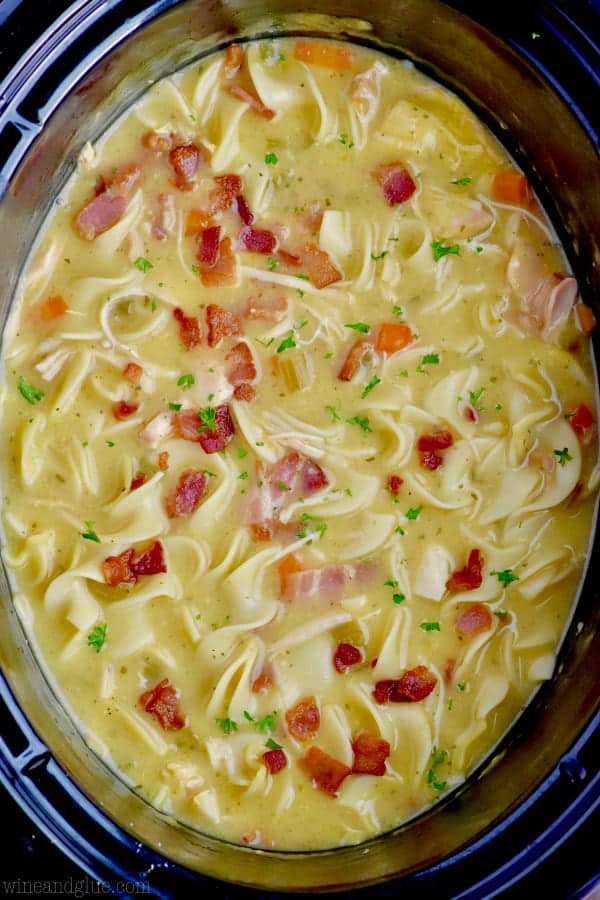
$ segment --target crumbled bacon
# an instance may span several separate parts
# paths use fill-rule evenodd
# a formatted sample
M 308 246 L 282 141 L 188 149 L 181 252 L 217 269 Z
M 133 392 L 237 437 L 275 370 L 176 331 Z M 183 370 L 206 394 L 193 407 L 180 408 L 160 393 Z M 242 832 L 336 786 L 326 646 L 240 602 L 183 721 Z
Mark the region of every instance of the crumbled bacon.
M 158 213 L 155 217 L 152 223 L 152 230 L 153 236 L 160 240 L 166 240 L 167 236 L 175 231 L 177 217 L 175 199 L 173 193 L 160 193 L 158 197 Z
M 333 797 L 337 796 L 340 787 L 345 778 L 353 772 L 350 768 L 337 760 L 318 747 L 312 746 L 299 761 L 299 765 L 305 770 L 310 777 L 314 786 Z
M 394 497 L 399 497 L 401 487 L 404 482 L 402 478 L 397 475 L 393 474 L 388 477 L 387 481 L 387 485 L 388 489 Z
M 451 685 L 453 680 L 455 667 L 456 667 L 456 659 L 452 658 L 447 658 L 444 664 L 443 669 L 443 680 L 446 685 Z
M 319 289 L 326 287 L 341 280 L 342 275 L 335 266 L 326 252 L 322 250 L 315 244 L 307 243 L 301 249 L 299 253 L 302 264 L 306 270 L 313 285 Z
M 154 717 L 163 729 L 169 731 L 182 729 L 186 723 L 185 717 L 181 711 L 178 692 L 168 679 L 164 679 L 152 689 L 143 693 L 139 698 L 139 702 L 143 709 Z
M 333 665 L 337 672 L 343 673 L 352 666 L 356 665 L 362 661 L 362 654 L 360 649 L 351 644 L 342 642 L 336 648 L 333 659 Z
M 386 772 L 385 762 L 390 755 L 391 749 L 388 741 L 364 729 L 356 735 L 352 742 L 354 757 L 352 769 L 352 774 L 364 774 L 378 776 L 383 776 Z
M 201 230 L 197 256 L 198 260 L 206 267 L 211 268 L 215 266 L 219 257 L 221 226 L 211 226 Z
M 199 236 L 203 230 L 213 226 L 214 224 L 211 214 L 203 210 L 196 208 L 188 210 L 185 220 L 185 236 Z
M 226 236 L 220 242 L 219 247 L 218 258 L 213 266 L 200 265 L 200 277 L 203 285 L 207 287 L 215 287 L 229 285 L 235 280 L 235 256 L 232 250 L 230 237 Z
M 377 682 L 372 693 L 377 703 L 382 704 L 389 702 L 418 702 L 426 698 L 434 689 L 437 683 L 436 677 L 427 667 L 420 665 L 411 670 L 407 670 L 399 679 L 384 680 Z
M 239 317 L 230 311 L 223 308 L 215 304 L 209 304 L 206 309 L 207 331 L 207 341 L 210 347 L 216 347 L 226 337 L 240 334 L 241 328 Z
M 463 638 L 471 638 L 483 632 L 491 629 L 493 621 L 492 614 L 488 606 L 483 603 L 476 602 L 464 606 L 456 619 L 455 624 L 455 629 L 459 636 Z
M 278 296 L 268 300 L 259 295 L 248 300 L 246 311 L 243 316 L 248 319 L 254 320 L 278 322 L 283 318 L 287 310 L 288 303 L 286 297 Z
M 308 569 L 289 575 L 287 579 L 284 599 L 289 602 L 308 599 L 316 597 L 323 602 L 333 603 L 342 597 L 347 587 L 355 583 L 362 584 L 367 582 L 373 577 L 374 567 L 368 563 L 359 563 L 355 565 L 329 564 L 320 568 Z
M 422 468 L 431 471 L 437 470 L 443 463 L 443 457 L 437 453 L 431 452 L 425 452 L 419 454 L 419 461 Z
M 119 194 L 123 196 L 128 197 L 139 179 L 141 174 L 139 166 L 134 163 L 130 163 L 119 168 L 117 172 L 112 174 L 111 177 L 105 180 L 106 189 L 111 192 Z
M 142 472 L 138 472 L 132 479 L 130 486 L 131 491 L 135 490 L 142 486 L 147 480 L 146 475 Z
M 78 214 L 75 221 L 81 236 L 86 240 L 91 241 L 117 223 L 121 218 L 127 206 L 127 198 L 121 193 L 105 190 L 88 203 Z
M 300 266 L 301 262 L 301 257 L 281 247 L 279 247 L 277 251 L 277 255 L 281 262 L 288 266 L 296 268 Z
M 186 191 L 190 190 L 194 187 L 197 171 L 201 160 L 205 159 L 205 151 L 192 142 L 185 144 L 176 146 L 171 149 L 169 153 L 169 160 L 175 175 L 175 184 L 178 189 Z
M 262 756 L 263 761 L 269 773 L 273 775 L 282 770 L 287 764 L 287 758 L 283 748 L 276 748 L 265 751 Z
M 371 175 L 381 187 L 386 201 L 390 207 L 406 202 L 413 194 L 416 190 L 416 184 L 409 172 L 402 162 L 398 161 L 388 164 L 378 166 Z
M 211 214 L 215 214 L 226 211 L 232 206 L 233 202 L 242 191 L 242 180 L 240 176 L 231 174 L 221 175 L 214 178 L 215 186 L 210 194 Z
M 421 435 L 417 443 L 417 449 L 421 452 L 437 451 L 444 450 L 452 446 L 454 442 L 453 436 L 449 431 L 440 430 L 430 433 Z
M 364 358 L 367 353 L 372 353 L 374 348 L 372 341 L 364 338 L 356 341 L 351 347 L 337 376 L 339 380 L 349 382 L 355 377 L 359 370 Z
M 128 549 L 117 556 L 109 556 L 101 563 L 106 583 L 111 586 L 116 586 L 122 584 L 135 584 L 139 576 L 146 575 L 165 573 L 167 569 L 162 544 L 156 540 L 152 546 L 136 556 L 133 548 Z
M 286 711 L 285 716 L 287 727 L 291 735 L 298 740 L 303 742 L 315 737 L 319 730 L 320 726 L 320 715 L 316 700 L 313 696 L 309 696 L 300 700 L 292 707 Z
M 201 343 L 201 331 L 198 318 L 186 316 L 181 308 L 174 308 L 173 315 L 179 326 L 179 335 L 182 343 L 186 350 L 190 350 Z
M 238 194 L 236 198 L 236 204 L 237 212 L 244 225 L 249 226 L 253 224 L 255 217 L 250 208 L 243 194 Z
M 149 150 L 157 155 L 162 155 L 171 149 L 172 141 L 170 135 L 164 134 L 159 132 L 151 131 L 145 134 L 142 138 L 142 144 Z
M 470 551 L 466 564 L 464 568 L 453 573 L 446 583 L 446 589 L 455 592 L 474 590 L 480 587 L 483 579 L 482 570 L 484 564 L 484 560 L 480 550 L 476 548 Z
M 132 384 L 137 385 L 139 384 L 143 373 L 143 369 L 138 363 L 130 362 L 125 365 L 123 372 L 124 378 Z
M 201 430 L 197 438 L 203 449 L 208 455 L 223 450 L 233 439 L 235 432 L 235 428 L 228 405 L 224 404 L 215 408 L 215 426 L 213 430 L 206 429 Z M 200 428 L 204 428 L 201 423 Z
M 199 507 L 206 493 L 208 478 L 203 470 L 186 470 L 180 475 L 177 485 L 165 498 L 165 505 L 167 513 L 170 518 L 188 516 L 194 513 Z
M 256 94 L 245 88 L 240 84 L 236 82 L 232 82 L 226 86 L 226 90 L 234 97 L 248 104 L 253 111 L 260 116 L 268 120 L 274 119 L 275 111 L 265 105 Z
M 568 417 L 568 421 L 581 443 L 585 445 L 589 443 L 595 426 L 595 419 L 593 414 L 586 404 L 580 403 Z
M 262 229 L 256 229 L 249 226 L 245 226 L 240 230 L 239 237 L 241 246 L 248 251 L 260 254 L 269 254 L 273 252 L 277 245 L 277 238 L 271 231 Z
M 243 383 L 236 386 L 234 389 L 233 395 L 234 399 L 243 402 L 252 402 L 256 397 L 256 389 L 251 384 Z
M 169 455 L 168 451 L 163 451 L 159 453 L 157 462 L 159 470 L 164 472 L 168 470 L 169 462 Z
M 139 404 L 122 400 L 113 404 L 112 411 L 115 418 L 119 420 L 125 420 L 137 412 Z

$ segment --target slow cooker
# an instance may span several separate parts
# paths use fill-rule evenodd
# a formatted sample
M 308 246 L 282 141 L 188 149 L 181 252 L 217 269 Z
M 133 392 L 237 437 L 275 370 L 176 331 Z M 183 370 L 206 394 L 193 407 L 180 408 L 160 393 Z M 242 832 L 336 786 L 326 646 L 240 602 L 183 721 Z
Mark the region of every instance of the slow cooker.
M 430 0 L 332 0 L 325 6 L 318 0 L 81 0 L 73 3 L 3 0 L 0 5 L 3 80 L 0 91 L 0 258 L 4 277 L 1 304 L 3 322 L 30 246 L 56 194 L 72 170 L 81 145 L 95 138 L 155 80 L 232 41 L 278 34 L 338 36 L 408 58 L 463 97 L 490 126 L 526 170 L 558 229 L 586 302 L 595 307 L 600 281 L 600 172 L 596 123 L 600 52 L 593 35 L 599 20 L 592 1 L 512 5 Z M 322 892 L 387 884 L 367 891 L 377 896 L 464 897 L 518 896 L 531 873 L 554 859 L 554 871 L 571 866 L 574 878 L 556 882 L 550 896 L 582 895 L 594 886 L 599 866 L 585 851 L 600 806 L 599 725 L 600 638 L 598 631 L 598 547 L 596 541 L 556 671 L 489 759 L 446 801 L 396 831 L 354 847 L 307 853 L 283 853 L 235 846 L 197 833 L 165 818 L 118 780 L 87 746 L 57 698 L 34 655 L 13 609 L 7 577 L 0 571 L 0 779 L 29 817 L 87 873 L 126 897 L 137 884 L 140 893 L 167 898 L 204 890 L 215 896 L 232 896 L 226 882 L 267 891 Z

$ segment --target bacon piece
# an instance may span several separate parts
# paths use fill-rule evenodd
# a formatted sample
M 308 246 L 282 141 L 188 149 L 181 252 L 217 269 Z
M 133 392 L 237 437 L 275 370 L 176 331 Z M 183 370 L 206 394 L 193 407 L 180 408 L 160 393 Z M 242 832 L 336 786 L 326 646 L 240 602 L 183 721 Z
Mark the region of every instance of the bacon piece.
M 157 464 L 160 471 L 167 471 L 169 466 L 169 455 L 168 451 L 162 451 L 158 456 Z
M 176 412 L 173 423 L 176 433 L 182 438 L 189 441 L 199 442 L 200 429 L 202 425 L 202 421 L 198 412 L 189 409 Z
M 215 266 L 219 258 L 221 226 L 212 226 L 206 228 L 201 231 L 197 257 L 204 267 L 211 268 Z
M 354 757 L 352 769 L 352 774 L 364 774 L 378 776 L 386 775 L 386 767 L 385 762 L 390 755 L 391 749 L 388 741 L 364 729 L 356 735 L 352 742 Z
M 391 163 L 379 166 L 372 172 L 372 176 L 381 187 L 386 201 L 390 207 L 406 202 L 413 195 L 416 190 L 416 184 L 403 162 L 396 161 Z
M 420 464 L 422 468 L 433 472 L 443 464 L 443 457 L 436 453 L 431 452 L 420 453 Z
M 345 589 L 355 582 L 359 584 L 365 583 L 371 579 L 374 570 L 373 566 L 367 563 L 360 563 L 356 565 L 329 564 L 320 568 L 306 569 L 296 574 L 290 575 L 287 580 L 284 600 L 291 602 L 317 597 L 322 601 L 332 603 L 343 596 Z
M 162 543 L 156 540 L 152 545 L 140 554 L 132 559 L 131 564 L 131 569 L 135 576 L 159 574 L 167 572 L 167 568 Z
M 284 317 L 287 310 L 288 302 L 286 298 L 279 296 L 268 300 L 259 295 L 259 297 L 249 299 L 244 317 L 248 319 L 254 320 L 278 322 Z
M 159 240 L 165 240 L 169 234 L 174 232 L 177 221 L 175 199 L 173 193 L 159 193 L 158 200 L 158 205 L 159 209 L 158 214 L 152 224 L 152 234 Z
M 141 174 L 140 168 L 133 162 L 122 167 L 108 179 L 104 182 L 108 191 L 117 194 L 127 197 L 129 196 L 133 188 L 139 179 Z
M 245 383 L 237 385 L 234 389 L 233 396 L 236 400 L 244 402 L 252 402 L 256 397 L 256 390 L 252 385 Z
M 265 693 L 274 685 L 274 679 L 272 671 L 269 667 L 264 667 L 251 684 L 251 691 L 254 693 Z
M 241 327 L 239 317 L 227 310 L 215 304 L 209 304 L 206 309 L 207 329 L 207 341 L 210 347 L 216 347 L 221 342 L 223 338 L 228 336 L 239 335 L 241 331 Z M 243 377 L 241 380 L 252 380 Z M 236 347 L 242 346 L 239 343 Z
M 237 212 L 244 225 L 249 226 L 253 224 L 255 217 L 251 211 L 245 197 L 240 193 L 236 198 L 236 204 Z
M 454 441 L 454 437 L 449 431 L 439 430 L 431 433 L 421 435 L 417 443 L 417 449 L 421 452 L 438 451 L 447 449 L 453 445 Z
M 286 711 L 285 718 L 288 730 L 293 737 L 302 742 L 309 740 L 315 737 L 319 730 L 320 726 L 320 713 L 314 696 L 309 696 L 301 699 L 292 707 Z
M 374 348 L 373 342 L 365 338 L 361 338 L 354 343 L 350 349 L 338 374 L 338 379 L 347 382 L 351 381 L 357 374 L 363 361 L 365 354 L 373 352 Z
M 213 430 L 201 430 L 197 438 L 205 453 L 210 454 L 223 450 L 232 441 L 235 434 L 235 427 L 227 404 L 223 404 L 215 408 L 215 426 Z
M 157 155 L 162 155 L 171 149 L 172 141 L 170 135 L 159 133 L 161 132 L 149 131 L 142 138 L 142 145 Z
M 276 113 L 265 105 L 256 94 L 245 88 L 237 82 L 232 82 L 226 86 L 226 90 L 234 97 L 248 104 L 253 111 L 258 115 L 268 120 L 273 119 Z
M 326 287 L 341 280 L 342 275 L 335 266 L 326 252 L 313 243 L 306 243 L 301 249 L 299 253 L 300 259 L 310 278 L 313 285 L 319 289 Z
M 372 693 L 377 703 L 382 704 L 390 702 L 418 702 L 426 698 L 434 689 L 437 683 L 435 675 L 426 667 L 421 665 L 411 670 L 407 670 L 399 679 L 384 680 L 377 682 Z
M 125 379 L 134 385 L 139 385 L 143 373 L 143 368 L 139 364 L 132 362 L 128 362 L 124 368 L 123 373 Z
M 523 327 L 532 332 L 541 332 L 542 338 L 547 339 L 559 323 L 567 318 L 575 302 L 578 292 L 578 285 L 573 277 L 549 271 L 546 263 L 539 253 L 537 247 L 527 241 L 517 240 L 508 264 L 507 273 L 508 282 L 521 302 L 517 319 Z
M 446 584 L 446 589 L 454 592 L 474 590 L 480 587 L 483 579 L 482 572 L 484 561 L 480 550 L 476 548 L 471 550 L 465 567 L 461 570 L 454 572 Z
M 477 411 L 471 404 L 467 404 L 464 408 L 463 414 L 466 420 L 476 424 L 479 420 L 479 415 Z
M 326 475 L 318 463 L 296 451 L 291 451 L 265 470 L 261 469 L 259 478 L 261 484 L 250 491 L 244 501 L 242 512 L 243 521 L 247 525 L 272 529 L 277 520 L 279 510 L 284 503 L 302 496 L 309 496 L 329 485 Z
M 180 707 L 179 698 L 179 693 L 168 679 L 164 679 L 152 689 L 142 694 L 139 698 L 139 702 L 143 709 L 154 717 L 162 728 L 167 731 L 179 730 L 185 727 L 186 721 Z
M 493 620 L 491 612 L 487 604 L 477 602 L 469 604 L 462 609 L 455 621 L 455 629 L 460 637 L 469 638 L 473 637 L 483 632 L 491 629 Z
M 190 350 L 201 343 L 201 333 L 198 318 L 186 316 L 181 308 L 174 308 L 173 315 L 179 326 L 179 336 L 186 350 Z
M 593 414 L 586 404 L 580 403 L 568 417 L 568 422 L 582 444 L 586 445 L 590 442 L 594 429 L 595 423 L 595 419 Z
M 356 665 L 362 661 L 362 654 L 360 649 L 351 644 L 341 642 L 337 647 L 333 659 L 333 665 L 337 672 L 343 673 L 352 666 Z
M 103 573 L 107 584 L 113 586 L 124 584 L 135 584 L 139 576 L 164 573 L 167 571 L 162 544 L 156 540 L 151 547 L 136 556 L 133 548 L 128 549 L 117 556 L 109 556 L 102 563 Z
M 262 756 L 263 761 L 269 773 L 273 775 L 282 770 L 287 764 L 287 758 L 283 748 L 277 748 L 266 751 Z
M 311 778 L 313 786 L 333 797 L 337 796 L 340 787 L 345 778 L 352 773 L 351 769 L 316 746 L 309 748 L 305 756 L 299 759 L 299 764 Z
M 240 230 L 239 239 L 242 247 L 248 251 L 260 254 L 268 254 L 272 253 L 277 245 L 277 238 L 271 231 L 251 228 L 250 226 L 245 226 Z
M 209 287 L 215 287 L 229 285 L 235 280 L 235 257 L 231 248 L 231 239 L 227 236 L 220 241 L 218 257 L 216 263 L 212 267 L 201 265 L 200 270 L 200 277 L 204 286 Z
M 295 268 L 300 266 L 301 262 L 301 258 L 299 255 L 291 253 L 291 252 L 283 248 L 279 247 L 277 251 L 277 256 L 284 264 Z
M 443 671 L 443 680 L 446 685 L 451 685 L 453 681 L 455 666 L 456 668 L 456 659 L 452 658 L 447 658 L 444 664 Z
M 303 495 L 310 495 L 328 486 L 329 482 L 321 466 L 313 460 L 305 456 L 300 471 L 301 491 Z
M 403 479 L 399 475 L 391 474 L 387 480 L 387 484 L 388 490 L 392 493 L 394 497 L 398 497 L 400 493 L 400 489 L 403 483 Z
M 125 420 L 137 412 L 139 404 L 122 400 L 113 404 L 112 411 L 115 418 L 119 420 Z
M 86 240 L 91 241 L 117 223 L 121 218 L 127 206 L 127 197 L 119 193 L 105 190 L 97 196 L 80 211 L 75 220 L 81 236 Z
M 214 178 L 215 186 L 210 194 L 211 212 L 213 215 L 217 213 L 226 211 L 232 206 L 233 202 L 242 190 L 242 180 L 240 176 L 232 174 L 221 175 Z
M 224 68 L 224 72 L 225 78 L 229 79 L 233 78 L 243 64 L 245 57 L 245 50 L 242 46 L 235 44 L 230 44 L 225 51 Z
M 147 478 L 143 472 L 138 472 L 132 479 L 130 486 L 131 491 L 135 490 L 142 486 L 146 482 Z
M 185 236 L 195 236 L 200 235 L 202 231 L 214 225 L 211 214 L 203 210 L 194 208 L 188 211 L 185 222 Z
M 188 516 L 194 513 L 199 507 L 206 493 L 208 477 L 202 470 L 190 470 L 185 471 L 180 475 L 177 485 L 165 498 L 165 503 L 167 514 L 170 518 Z
M 175 176 L 175 184 L 178 189 L 185 191 L 193 189 L 198 168 L 201 160 L 205 159 L 205 152 L 195 144 L 191 142 L 186 144 L 176 146 L 171 149 L 169 153 L 169 161 L 173 169 Z

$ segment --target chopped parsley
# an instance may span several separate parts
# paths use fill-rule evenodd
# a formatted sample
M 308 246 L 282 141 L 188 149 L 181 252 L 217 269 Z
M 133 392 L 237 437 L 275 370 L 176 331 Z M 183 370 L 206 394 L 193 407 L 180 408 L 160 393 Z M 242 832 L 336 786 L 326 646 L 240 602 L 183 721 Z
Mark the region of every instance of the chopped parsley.
M 303 298 L 305 294 L 305 292 L 300 289 L 296 289 L 296 293 L 299 298 Z
M 214 432 L 216 425 L 216 410 L 212 406 L 199 410 L 199 414 L 202 424 L 199 430 L 201 432 L 209 431 Z
M 182 404 L 173 402 L 169 402 L 169 409 L 173 411 L 180 411 L 182 407 Z
M 282 749 L 282 745 L 276 742 L 273 738 L 269 738 L 265 743 L 265 746 L 269 749 L 274 750 L 278 749 Z
M 464 683 L 459 683 L 457 684 L 457 688 L 460 692 L 464 692 L 466 688 L 466 684 Z
M 239 447 L 237 451 L 237 455 L 239 459 L 243 459 L 247 456 L 247 452 L 244 448 L 240 447 Z
M 417 506 L 419 507 L 411 508 L 407 511 L 405 515 L 408 520 L 416 520 L 419 516 L 422 510 L 422 505 Z
M 277 153 L 273 152 L 269 152 L 265 154 L 264 161 L 266 165 L 277 165 L 278 161 Z
M 507 617 L 508 613 L 506 610 L 498 610 L 494 611 L 494 613 L 499 619 L 503 619 Z
M 86 521 L 85 523 L 86 531 L 81 533 L 80 534 L 82 538 L 98 543 L 100 543 L 100 539 L 94 529 L 94 523 L 91 521 Z
M 404 312 L 402 307 L 398 305 L 394 305 L 392 311 L 393 315 L 397 317 L 401 318 L 404 316 Z
M 151 300 L 151 310 L 153 313 L 156 312 L 157 306 L 157 302 L 156 298 L 153 297 Z
M 187 374 L 181 375 L 176 384 L 184 390 L 190 389 L 195 383 L 195 378 L 193 374 L 189 373 Z
M 246 471 L 244 471 L 240 473 L 238 477 L 238 480 L 244 480 L 248 479 L 249 475 L 250 474 Z
M 434 261 L 436 262 L 443 257 L 447 255 L 460 255 L 460 249 L 458 244 L 450 245 L 444 245 L 443 241 L 436 241 L 431 244 Z
M 406 533 L 404 529 L 400 526 L 399 526 L 395 529 L 394 533 L 398 534 L 402 536 Z
M 282 341 L 276 349 L 276 353 L 280 353 L 288 349 L 296 348 L 296 344 L 294 338 L 294 333 L 292 330 L 287 337 Z
M 361 322 L 355 323 L 349 323 L 345 324 L 345 327 L 362 333 L 369 333 L 370 329 L 370 326 L 366 324 Z
M 267 266 L 269 271 L 274 271 L 276 268 L 278 264 L 278 260 L 277 259 L 273 257 L 269 257 L 267 261 Z
M 388 580 L 384 582 L 384 586 L 394 587 L 394 588 L 398 586 L 398 581 L 393 579 L 388 579 Z
M 440 361 L 439 354 L 434 352 L 435 353 L 429 353 L 424 355 L 421 360 L 417 367 L 417 372 L 421 373 L 425 372 L 424 366 L 429 365 L 437 365 Z
M 266 715 L 262 719 L 254 720 L 254 726 L 257 731 L 263 734 L 273 731 L 276 727 L 277 713 L 278 712 L 274 711 Z
M 420 628 L 426 632 L 437 631 L 439 632 L 441 630 L 439 621 L 434 621 L 432 622 L 424 622 L 420 623 Z
M 490 574 L 494 575 L 498 578 L 499 582 L 506 586 L 515 581 L 519 580 L 519 576 L 515 575 L 511 568 L 500 571 L 493 570 Z
M 106 442 L 105 442 L 108 447 L 114 447 L 115 445 L 115 443 L 114 442 L 110 440 L 106 440 Z
M 385 258 L 385 256 L 389 254 L 389 251 L 385 250 L 378 254 L 374 254 L 372 253 L 370 254 L 371 260 L 376 261 L 378 261 L 384 258 Z
M 340 143 L 350 149 L 354 147 L 354 143 L 353 141 L 349 141 L 348 136 L 346 133 L 342 133 L 339 138 Z
M 451 181 L 451 184 L 456 185 L 466 185 L 471 183 L 472 182 L 472 178 L 468 176 L 465 176 Z
M 375 374 L 373 377 L 365 387 L 361 395 L 361 399 L 364 399 L 377 385 L 381 383 L 381 379 Z
M 502 410 L 502 404 L 498 402 L 495 407 L 495 410 L 498 412 Z
M 153 265 L 146 257 L 141 256 L 136 259 L 134 264 L 141 272 L 145 274 L 155 267 Z
M 568 448 L 564 447 L 562 450 L 554 449 L 553 453 L 558 457 L 558 463 L 562 468 L 567 462 L 572 460 L 573 458 L 569 453 Z
M 361 428 L 363 432 L 367 433 L 372 431 L 369 421 L 368 417 L 354 416 L 345 420 L 349 424 L 357 425 Z
M 481 411 L 482 407 L 477 407 L 478 402 L 482 397 L 485 392 L 485 387 L 481 387 L 476 391 L 469 391 L 469 397 L 470 401 L 473 406 Z
M 334 406 L 330 405 L 325 405 L 325 410 L 330 414 L 332 423 L 341 421 L 341 418 Z
M 313 530 L 319 534 L 322 539 L 327 530 L 327 523 L 314 517 L 310 514 L 304 513 L 301 517 L 301 521 L 310 525 Z M 300 538 L 306 537 L 307 533 L 306 526 L 299 531 L 297 535 Z
M 20 376 L 18 386 L 19 391 L 26 401 L 33 405 L 42 400 L 44 396 L 44 392 L 39 390 L 32 385 L 22 376 Z
M 274 337 L 272 337 L 268 340 L 263 339 L 256 337 L 255 339 L 257 343 L 258 343 L 267 348 L 273 343 L 274 339 Z
M 431 765 L 427 773 L 427 784 L 439 791 L 445 790 L 447 786 L 447 781 L 439 781 L 437 776 L 436 769 L 445 762 L 448 756 L 447 751 L 439 751 L 434 746 L 432 753 L 432 760 Z
M 217 477 L 215 473 L 207 469 L 202 469 L 203 473 L 209 477 Z
M 107 623 L 95 626 L 92 631 L 87 637 L 87 645 L 94 648 L 98 654 L 99 653 L 106 640 Z
M 392 597 L 392 599 L 395 604 L 399 604 L 403 602 L 405 599 L 405 595 L 400 593 L 394 593 Z
M 220 727 L 225 734 L 228 735 L 238 730 L 238 726 L 236 722 L 227 716 L 226 718 L 216 718 L 215 720 L 216 724 Z

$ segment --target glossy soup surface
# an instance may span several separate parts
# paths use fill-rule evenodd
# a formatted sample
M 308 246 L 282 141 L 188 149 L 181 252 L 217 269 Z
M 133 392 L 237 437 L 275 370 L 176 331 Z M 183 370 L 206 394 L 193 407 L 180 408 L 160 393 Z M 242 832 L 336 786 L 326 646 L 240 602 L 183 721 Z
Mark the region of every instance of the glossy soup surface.
M 587 336 L 591 323 L 552 229 L 521 172 L 462 102 L 407 64 L 343 43 L 285 40 L 230 48 L 155 85 L 97 145 L 83 148 L 73 176 L 54 208 L 27 271 L 5 336 L 2 439 L 4 555 L 22 622 L 92 746 L 151 803 L 203 832 L 265 848 L 312 849 L 358 842 L 406 821 L 457 785 L 494 746 L 539 684 L 550 677 L 586 558 L 597 483 L 595 382 Z

